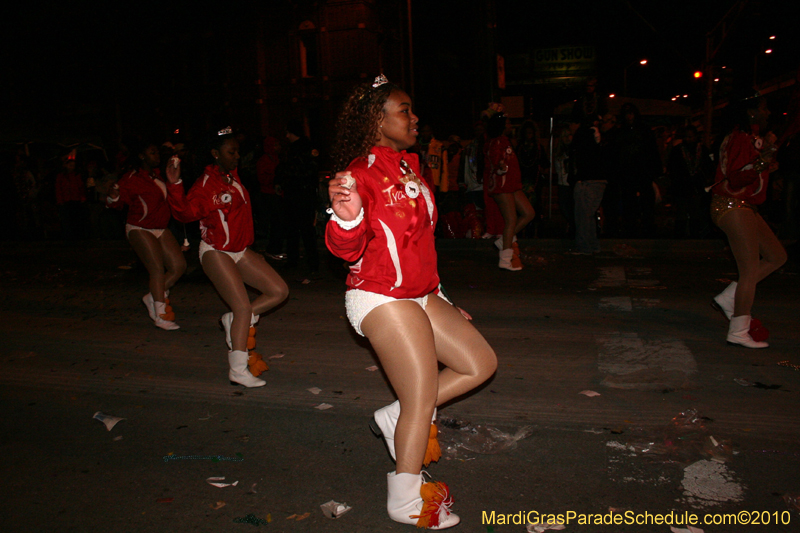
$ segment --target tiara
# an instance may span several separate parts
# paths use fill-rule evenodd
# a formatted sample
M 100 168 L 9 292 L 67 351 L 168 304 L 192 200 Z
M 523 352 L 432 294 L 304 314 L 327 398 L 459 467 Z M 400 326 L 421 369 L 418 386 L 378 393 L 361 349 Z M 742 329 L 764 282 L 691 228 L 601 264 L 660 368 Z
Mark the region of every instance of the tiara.
M 389 82 L 387 78 L 386 78 L 384 74 L 381 74 L 375 78 L 373 83 L 372 84 L 372 88 L 377 88 Z
M 229 126 L 217 132 L 218 137 L 219 136 L 232 134 L 232 128 Z

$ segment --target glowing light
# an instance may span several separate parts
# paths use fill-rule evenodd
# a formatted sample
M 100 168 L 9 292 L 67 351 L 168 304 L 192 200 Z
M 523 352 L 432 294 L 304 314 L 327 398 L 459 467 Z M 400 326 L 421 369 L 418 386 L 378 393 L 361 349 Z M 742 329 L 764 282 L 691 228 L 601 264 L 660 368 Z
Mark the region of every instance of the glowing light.
M 677 100 L 677 97 L 674 97 L 670 100 L 675 101 Z
M 765 54 L 770 54 L 774 51 L 771 49 L 767 49 L 766 51 L 765 49 Z
M 720 78 L 716 78 L 712 81 L 717 82 L 721 81 L 718 79 Z
M 699 70 L 694 72 L 693 76 L 697 79 L 701 78 L 703 74 L 701 70 L 700 72 Z
M 684 94 L 683 96 L 684 98 L 688 98 L 688 94 Z
M 609 94 L 609 98 L 614 98 L 616 96 L 613 92 L 612 94 Z
M 639 63 L 642 65 L 646 65 L 648 62 L 648 60 L 646 59 L 642 59 Z
M 774 40 L 777 38 L 775 37 L 777 36 L 773 35 L 769 37 L 770 40 Z

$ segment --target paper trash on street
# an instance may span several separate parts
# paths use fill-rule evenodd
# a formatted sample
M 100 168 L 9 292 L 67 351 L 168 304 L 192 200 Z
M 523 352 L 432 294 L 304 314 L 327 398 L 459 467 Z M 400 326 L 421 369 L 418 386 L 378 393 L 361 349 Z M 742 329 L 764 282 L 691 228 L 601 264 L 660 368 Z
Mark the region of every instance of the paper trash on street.
M 103 412 L 97 411 L 92 417 L 104 423 L 108 431 L 111 431 L 114 426 L 120 421 L 126 419 L 124 418 L 116 417 L 102 413 Z
M 324 515 L 329 518 L 334 519 L 338 518 L 347 512 L 352 508 L 345 503 L 340 503 L 332 500 L 324 504 L 320 505 L 320 507 Z
M 231 486 L 235 486 L 238 484 L 238 480 L 232 483 L 224 483 L 225 477 L 210 477 L 205 481 L 211 485 L 220 488 Z

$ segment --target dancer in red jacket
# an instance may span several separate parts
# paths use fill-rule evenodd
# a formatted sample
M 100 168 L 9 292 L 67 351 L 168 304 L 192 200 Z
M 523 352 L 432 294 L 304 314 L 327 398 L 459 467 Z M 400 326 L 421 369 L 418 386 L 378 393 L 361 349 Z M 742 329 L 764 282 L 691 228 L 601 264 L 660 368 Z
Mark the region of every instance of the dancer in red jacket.
M 239 144 L 229 127 L 213 136 L 211 152 L 215 162 L 206 167 L 204 173 L 186 195 L 181 183 L 179 163 L 174 158 L 167 167 L 169 202 L 176 219 L 184 223 L 200 220 L 201 237 L 200 258 L 203 269 L 231 311 L 220 318 L 227 337 L 230 381 L 249 387 L 265 386 L 265 381 L 254 376 L 251 371 L 256 365 L 257 354 L 247 352 L 254 347 L 254 328 L 261 314 L 273 309 L 288 297 L 288 288 L 283 279 L 269 266 L 264 257 L 248 248 L 255 241 L 250 196 L 238 176 Z M 245 285 L 249 285 L 262 293 L 251 302 Z
M 335 255 L 352 262 L 345 299 L 348 318 L 356 331 L 370 340 L 399 400 L 375 412 L 371 425 L 376 433 L 383 435 L 397 468 L 388 475 L 388 515 L 395 521 L 435 529 L 451 528 L 461 520 L 449 510 L 452 500 L 444 483 L 423 483 L 422 464 L 437 459 L 435 442 L 436 428 L 431 426 L 437 406 L 468 392 L 487 380 L 496 369 L 496 354 L 468 319 L 441 294 L 434 241 L 437 215 L 430 184 L 421 180 L 418 156 L 405 152 L 416 142 L 418 118 L 412 112 L 410 96 L 380 75 L 373 83 L 357 87 L 350 96 L 339 119 L 337 145 L 334 151 L 335 169 L 348 168 L 328 183 L 332 215 L 326 229 L 326 244 Z M 440 373 L 439 362 L 445 367 Z
M 769 114 L 765 99 L 758 97 L 751 97 L 732 105 L 729 112 L 731 127 L 727 136 L 722 141 L 711 206 L 711 216 L 714 223 L 724 231 L 736 261 L 739 277 L 738 282 L 733 282 L 721 293 L 714 298 L 713 305 L 722 311 L 730 321 L 727 339 L 728 343 L 753 348 L 767 348 L 768 342 L 753 339 L 751 335 L 751 310 L 754 300 L 756 284 L 785 263 L 787 255 L 783 247 L 759 213 L 757 206 L 766 199 L 769 170 L 771 159 L 770 143 L 764 140 Z
M 142 299 L 152 320 L 156 326 L 166 330 L 175 330 L 180 328 L 175 322 L 175 317 L 167 298 L 170 289 L 184 273 L 186 269 L 186 261 L 178 243 L 168 227 L 171 216 L 170 208 L 167 199 L 167 187 L 160 175 L 160 156 L 157 143 L 149 143 L 141 150 L 138 156 L 140 167 L 129 172 L 108 192 L 107 205 L 117 209 L 128 206 L 126 234 L 132 246 L 149 273 L 149 291 Z

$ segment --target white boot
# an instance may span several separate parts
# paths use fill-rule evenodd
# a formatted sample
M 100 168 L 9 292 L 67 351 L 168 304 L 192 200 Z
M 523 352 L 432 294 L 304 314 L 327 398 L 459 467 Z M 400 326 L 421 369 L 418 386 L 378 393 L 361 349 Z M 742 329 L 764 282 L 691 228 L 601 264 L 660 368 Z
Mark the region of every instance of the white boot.
M 513 271 L 518 271 L 522 269 L 522 265 L 519 257 L 515 254 L 513 249 L 505 249 L 499 251 L 499 262 L 498 264 L 499 268 L 508 270 Z
M 396 461 L 396 453 L 394 443 L 394 435 L 397 423 L 401 411 L 399 399 L 398 400 L 374 412 L 373 417 L 369 424 L 371 429 L 376 436 L 382 436 L 392 459 Z M 432 425 L 436 420 L 437 410 L 435 407 L 432 418 Z
M 179 329 L 181 327 L 172 321 L 165 320 L 160 316 L 166 314 L 166 303 L 162 302 L 154 301 L 154 310 L 156 318 L 154 320 L 154 324 L 158 327 L 162 329 L 170 331 Z
M 733 316 L 730 321 L 727 339 L 728 344 L 735 345 L 739 345 L 750 348 L 765 348 L 770 345 L 766 342 L 755 341 L 749 334 L 751 319 L 751 315 L 742 315 L 740 316 Z
M 517 242 L 517 237 L 513 235 L 512 244 L 512 250 L 519 256 L 519 246 Z M 503 250 L 503 237 L 502 235 L 494 241 L 494 243 L 498 250 Z
M 232 342 L 230 330 L 231 330 L 231 326 L 234 316 L 233 312 L 229 312 L 222 315 L 220 319 L 220 323 L 225 333 L 226 337 L 226 343 L 229 350 L 232 350 Z M 260 318 L 260 315 L 251 315 L 251 326 L 255 326 Z
M 460 518 L 449 510 L 452 503 L 452 498 L 444 484 L 444 493 L 439 495 L 440 503 L 428 503 L 431 510 L 422 525 L 418 524 L 425 503 L 420 493 L 424 480 L 422 474 L 399 473 L 391 472 L 387 476 L 388 491 L 387 506 L 389 517 L 393 520 L 401 523 L 415 525 L 419 527 L 426 527 L 433 530 L 450 528 L 460 523 Z
M 154 299 L 151 293 L 147 293 L 147 294 L 143 296 L 142 300 L 146 307 L 148 311 L 149 316 L 151 320 L 155 321 L 157 316 L 155 313 L 154 304 Z
M 731 282 L 721 293 L 714 297 L 712 305 L 714 308 L 724 313 L 725 316 L 730 320 L 734 311 L 734 302 L 737 285 L 737 282 Z
M 265 381 L 253 376 L 249 370 L 248 366 L 249 354 L 245 351 L 230 351 L 228 354 L 230 368 L 229 377 L 231 384 L 240 384 L 249 388 L 260 387 L 266 385 Z

